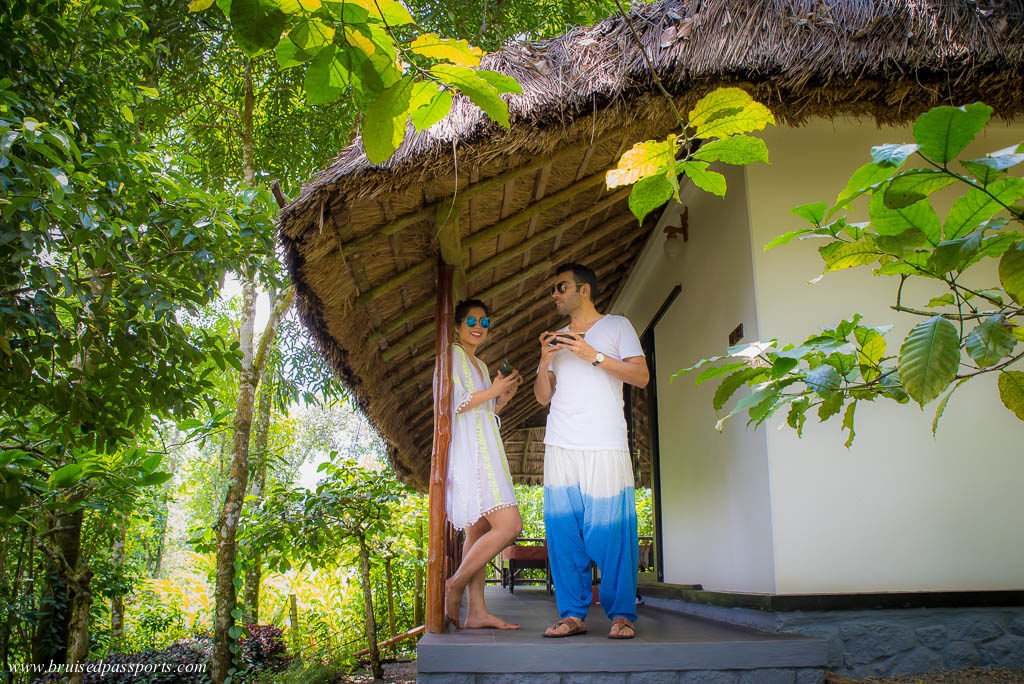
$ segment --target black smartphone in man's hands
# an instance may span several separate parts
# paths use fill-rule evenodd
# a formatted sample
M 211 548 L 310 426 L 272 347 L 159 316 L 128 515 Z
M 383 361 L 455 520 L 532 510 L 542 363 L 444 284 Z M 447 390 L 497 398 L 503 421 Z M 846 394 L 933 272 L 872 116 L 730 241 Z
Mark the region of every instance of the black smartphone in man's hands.
M 548 345 L 555 345 L 560 342 L 567 343 L 572 342 L 576 339 L 570 334 L 564 333 L 556 333 L 554 337 L 550 339 Z

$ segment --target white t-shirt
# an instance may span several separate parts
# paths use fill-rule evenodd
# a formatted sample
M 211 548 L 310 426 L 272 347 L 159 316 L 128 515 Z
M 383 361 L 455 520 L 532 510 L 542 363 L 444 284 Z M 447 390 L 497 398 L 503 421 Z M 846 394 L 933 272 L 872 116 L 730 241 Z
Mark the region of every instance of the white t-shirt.
M 579 358 L 569 350 L 562 349 L 556 352 L 548 369 L 554 372 L 556 381 L 548 415 L 544 443 L 548 445 L 580 450 L 628 450 L 627 430 L 623 405 L 623 382 L 598 366 Z M 617 360 L 644 355 L 639 338 L 628 319 L 615 315 L 606 315 L 597 321 L 583 334 L 583 338 L 589 345 L 609 358 Z M 557 332 L 568 331 L 567 326 Z

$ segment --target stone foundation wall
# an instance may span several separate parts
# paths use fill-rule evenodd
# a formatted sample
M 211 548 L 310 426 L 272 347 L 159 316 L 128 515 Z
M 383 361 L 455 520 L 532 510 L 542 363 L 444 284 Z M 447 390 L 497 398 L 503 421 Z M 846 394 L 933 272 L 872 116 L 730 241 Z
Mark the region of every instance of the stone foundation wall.
M 952 608 L 846 611 L 770 612 L 739 608 L 726 608 L 677 600 L 648 597 L 645 601 L 650 605 L 760 630 L 792 633 L 825 639 L 828 643 L 827 669 L 852 678 L 860 679 L 871 675 L 886 676 L 918 673 L 938 669 L 965 669 L 977 666 L 996 666 L 1024 669 L 1024 607 L 988 608 Z
M 706 670 L 618 673 L 518 673 L 496 674 L 438 673 L 420 673 L 417 677 L 417 684 L 823 684 L 824 672 L 819 668 L 763 668 L 747 670 Z

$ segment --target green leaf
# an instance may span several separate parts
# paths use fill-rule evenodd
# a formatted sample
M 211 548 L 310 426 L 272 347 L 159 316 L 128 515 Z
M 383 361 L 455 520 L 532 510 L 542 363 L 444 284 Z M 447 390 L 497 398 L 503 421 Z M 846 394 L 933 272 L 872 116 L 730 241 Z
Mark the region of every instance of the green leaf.
M 820 225 L 823 220 L 827 206 L 825 202 L 817 202 L 800 205 L 791 209 L 791 213 L 803 218 L 816 226 Z
M 697 160 L 709 162 L 719 161 L 733 165 L 743 165 L 758 162 L 769 162 L 768 148 L 763 140 L 745 135 L 736 135 L 728 138 L 708 142 L 701 146 L 692 157 Z
M 845 394 L 840 392 L 834 392 L 824 398 L 819 407 L 818 415 L 819 421 L 824 422 L 841 411 L 842 407 L 845 402 L 846 398 Z
M 853 242 L 833 242 L 819 248 L 819 252 L 826 265 L 825 272 L 833 271 L 862 265 L 874 262 L 879 258 L 879 250 L 870 240 Z
M 921 152 L 933 161 L 943 164 L 953 159 L 973 140 L 975 136 L 988 122 L 992 112 L 992 108 L 982 103 L 975 103 L 964 107 L 943 106 L 934 108 L 918 117 L 913 128 L 915 141 L 920 145 Z
M 230 11 L 230 20 L 233 32 L 240 47 L 249 55 L 254 55 L 264 50 L 274 48 L 278 43 L 285 27 L 286 15 L 279 9 L 276 0 L 232 0 Z
M 314 18 L 302 21 L 294 26 L 288 33 L 289 40 L 302 50 L 318 49 L 331 44 L 333 40 L 335 32 L 334 28 Z
M 998 380 L 998 386 L 1000 397 L 1005 406 L 1013 412 L 1020 420 L 1024 420 L 1024 372 L 1018 371 L 1004 371 L 1000 373 Z
M 785 376 L 798 365 L 799 361 L 795 358 L 784 356 L 777 356 L 772 364 L 771 373 L 771 379 L 776 380 Z
M 353 55 L 350 50 L 338 50 L 336 46 L 330 45 L 320 51 L 313 60 L 306 72 L 304 79 L 304 86 L 307 102 L 312 105 L 329 103 L 335 101 L 354 80 L 351 71 L 346 67 L 345 60 L 352 61 Z
M 880 166 L 899 167 L 912 155 L 920 148 L 915 144 L 885 144 L 871 148 L 871 155 L 874 162 Z
M 755 101 L 744 91 L 738 88 L 719 88 L 699 100 L 689 115 L 689 126 L 695 128 L 697 138 L 724 138 L 731 135 L 763 129 L 766 125 L 775 123 L 775 119 L 767 107 Z
M 787 244 L 795 238 L 799 236 L 814 233 L 816 229 L 808 228 L 791 231 L 778 236 L 764 246 L 763 251 L 766 251 L 780 245 Z
M 954 379 L 960 361 L 959 336 L 955 325 L 939 316 L 935 316 L 915 325 L 907 335 L 900 350 L 898 365 L 900 381 L 904 390 L 922 406 L 938 396 Z
M 932 272 L 942 274 L 957 270 L 963 270 L 968 262 L 980 251 L 982 231 L 978 231 L 966 237 L 941 242 L 935 249 L 927 263 L 928 267 Z
M 945 187 L 956 181 L 956 177 L 936 170 L 923 169 L 911 171 L 896 176 L 885 188 L 883 200 L 886 206 L 892 209 L 904 208 L 921 200 L 940 189 Z
M 606 185 L 609 189 L 635 183 L 643 178 L 656 175 L 668 169 L 673 169 L 675 165 L 675 156 L 677 145 L 677 136 L 670 134 L 666 139 L 661 141 L 651 140 L 636 143 L 619 159 L 617 166 L 606 173 Z
M 286 69 L 303 64 L 315 56 L 302 50 L 290 40 L 279 42 L 275 49 L 275 58 L 282 69 Z
M 484 80 L 495 88 L 499 94 L 509 94 L 507 93 L 523 94 L 522 86 L 512 77 L 490 70 L 476 69 L 475 72 L 478 77 Z
M 82 473 L 82 466 L 76 463 L 70 463 L 59 468 L 51 474 L 48 480 L 48 485 L 50 489 L 66 488 L 74 485 L 81 479 Z
M 952 293 L 948 293 L 932 299 L 926 304 L 926 308 L 934 308 L 942 306 L 950 306 L 956 304 Z
M 838 194 L 834 205 L 827 216 L 833 215 L 836 211 L 850 203 L 854 199 L 867 192 L 874 186 L 890 178 L 896 172 L 896 167 L 878 164 L 873 162 L 864 165 L 857 169 L 851 177 L 843 191 Z
M 941 223 L 934 209 L 928 201 L 922 200 L 901 208 L 889 208 L 884 201 L 884 187 L 873 194 L 869 206 L 871 224 L 878 233 L 884 235 L 897 235 L 911 229 L 919 229 L 933 246 L 941 240 Z
M 965 340 L 965 347 L 968 354 L 977 363 L 980 368 L 984 368 L 994 365 L 1012 353 L 1017 341 L 1011 331 L 1011 326 L 1002 315 L 997 314 L 992 316 L 976 327 L 969 333 Z
M 401 26 L 414 23 L 414 20 L 408 11 L 401 3 L 396 0 L 374 0 L 369 4 L 373 8 L 370 13 L 374 16 L 378 16 L 390 26 Z
M 841 385 L 841 377 L 836 369 L 830 365 L 824 364 L 808 372 L 804 380 L 810 389 L 815 392 L 824 397 L 829 396 L 837 391 Z
M 1006 177 L 991 183 L 985 192 L 974 187 L 955 201 L 947 217 L 943 230 L 947 239 L 954 239 L 965 235 L 984 221 L 990 218 L 1003 209 L 1003 205 L 1011 205 L 1024 196 L 1024 178 Z
M 725 421 L 742 411 L 750 409 L 750 417 L 752 421 L 762 419 L 768 414 L 780 395 L 780 390 L 772 385 L 770 385 L 761 389 L 754 391 L 740 399 L 731 411 L 716 423 L 715 429 L 721 431 Z
M 849 434 L 848 438 L 844 444 L 847 448 L 851 447 L 855 437 L 854 421 L 855 411 L 858 402 L 855 400 L 848 405 L 842 423 L 842 429 L 848 430 Z
M 408 114 L 408 109 L 413 83 L 411 77 L 407 77 L 381 93 L 367 111 L 361 129 L 363 147 L 369 161 L 376 164 L 386 161 L 395 151 L 404 139 Z
M 715 412 L 720 411 L 736 391 L 750 380 L 765 375 L 764 369 L 754 368 L 747 368 L 747 369 L 739 371 L 725 378 L 718 387 L 713 398 L 713 405 Z
M 501 98 L 498 90 L 489 83 L 478 76 L 472 69 L 452 64 L 438 64 L 431 67 L 430 72 L 436 76 L 443 82 L 456 87 L 491 118 L 505 128 L 509 128 L 509 114 L 507 104 Z
M 938 405 L 932 424 L 932 430 L 934 436 L 936 434 L 938 424 L 952 395 L 968 378 L 962 378 L 945 394 Z
M 645 177 L 636 182 L 631 190 L 628 202 L 630 209 L 639 222 L 642 222 L 647 214 L 663 205 L 674 195 L 675 188 L 664 172 L 656 175 Z
M 1005 292 L 1018 304 L 1024 304 L 1024 240 L 1017 243 L 1003 254 L 999 262 L 998 271 L 1000 282 Z
M 858 327 L 856 331 L 859 345 L 858 353 L 858 362 L 863 379 L 868 383 L 880 374 L 878 366 L 885 354 L 886 344 L 883 336 L 874 330 Z
M 193 0 L 188 6 L 189 11 L 194 12 L 199 12 L 204 10 L 208 8 L 213 5 L 213 0 Z
M 150 474 L 160 463 L 164 455 L 157 453 L 148 457 L 140 466 L 143 471 Z
M 883 395 L 902 404 L 909 402 L 910 397 L 902 387 L 899 382 L 897 373 L 890 373 L 891 368 L 886 368 L 882 371 L 886 374 L 881 377 L 880 384 L 883 389 L 882 391 Z
M 464 67 L 478 67 L 484 52 L 479 48 L 469 45 L 468 41 L 455 39 L 443 38 L 434 33 L 428 33 L 417 36 L 409 46 L 412 52 L 435 59 L 448 61 Z
M 749 367 L 748 363 L 742 361 L 740 362 L 733 362 L 719 366 L 709 367 L 702 371 L 695 379 L 695 385 L 698 386 L 710 379 L 729 374 L 740 369 Z
M 787 424 L 797 431 L 798 436 L 802 436 L 802 429 L 806 420 L 806 412 L 810 405 L 810 400 L 806 398 L 802 398 L 793 402 L 791 405 L 790 410 L 787 416 Z
M 724 176 L 717 172 L 707 170 L 708 163 L 701 161 L 689 161 L 677 163 L 677 171 L 684 174 L 693 181 L 696 186 L 706 191 L 719 196 L 724 196 L 726 192 L 726 180 Z
M 418 131 L 424 131 L 443 119 L 450 112 L 453 101 L 453 97 L 450 91 L 442 89 L 437 91 L 433 96 L 429 103 L 420 107 L 412 112 L 411 118 L 414 125 Z
M 173 474 L 166 472 L 156 472 L 145 476 L 138 482 L 139 486 L 154 486 L 161 485 L 173 478 Z

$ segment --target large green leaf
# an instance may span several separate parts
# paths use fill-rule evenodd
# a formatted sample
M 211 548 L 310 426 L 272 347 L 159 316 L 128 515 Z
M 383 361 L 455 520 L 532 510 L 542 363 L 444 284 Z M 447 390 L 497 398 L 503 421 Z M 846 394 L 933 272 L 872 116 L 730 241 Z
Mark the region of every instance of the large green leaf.
M 947 217 L 943 230 L 947 239 L 953 239 L 965 235 L 984 221 L 990 218 L 1003 209 L 1005 205 L 1011 205 L 1024 196 L 1024 178 L 1008 177 L 993 181 L 986 190 L 973 188 L 955 201 Z
M 708 163 L 701 161 L 678 162 L 676 170 L 686 175 L 697 187 L 719 196 L 724 196 L 726 192 L 726 178 L 720 173 L 707 170 Z
M 909 396 L 923 406 L 941 394 L 954 378 L 960 361 L 959 336 L 957 329 L 951 322 L 938 315 L 916 324 L 906 337 L 900 350 L 898 365 L 900 380 L 903 388 Z
M 451 91 L 443 89 L 437 91 L 428 103 L 416 109 L 412 112 L 411 119 L 417 130 L 422 131 L 427 129 L 444 118 L 450 111 L 452 106 L 453 98 Z
M 233 0 L 230 9 L 230 19 L 233 32 L 240 47 L 249 54 L 253 55 L 265 50 L 274 48 L 278 43 L 285 26 L 286 16 L 279 8 L 276 0 Z
M 52 473 L 48 480 L 48 486 L 53 489 L 70 487 L 79 481 L 82 475 L 82 466 L 76 463 L 73 463 L 62 466 Z
M 908 157 L 915 153 L 920 147 L 915 144 L 886 144 L 872 147 L 871 155 L 874 162 L 882 166 L 898 167 L 902 165 Z
M 1011 326 L 1002 315 L 994 315 L 973 329 L 968 335 L 965 341 L 965 347 L 968 354 L 982 368 L 994 365 L 1012 353 L 1017 341 L 1011 331 Z
M 346 66 L 343 59 L 339 59 L 337 46 L 330 45 L 320 51 L 313 60 L 306 71 L 304 79 L 304 86 L 307 102 L 312 105 L 333 102 L 343 93 L 347 85 L 354 82 L 353 76 Z
M 721 366 L 712 366 L 705 369 L 695 378 L 695 385 L 698 386 L 710 379 L 723 376 L 744 368 L 749 367 L 748 363 L 744 361 L 738 361 L 725 364 Z
M 725 378 L 716 389 L 713 399 L 713 406 L 715 411 L 720 411 L 736 391 L 741 387 L 750 381 L 766 374 L 765 369 L 755 368 L 748 368 L 734 373 Z
M 697 138 L 724 138 L 731 135 L 763 129 L 766 125 L 775 123 L 775 119 L 767 107 L 755 101 L 744 91 L 738 88 L 720 88 L 713 91 L 700 100 L 689 114 L 689 125 L 695 129 Z
M 880 256 L 878 248 L 868 240 L 852 242 L 833 242 L 819 248 L 819 252 L 826 265 L 825 271 L 828 272 L 867 264 L 876 261 Z
M 407 77 L 380 94 L 367 111 L 361 128 L 363 147 L 368 159 L 373 163 L 378 164 L 389 159 L 404 139 L 408 117 L 408 108 L 413 88 L 412 77 Z
M 506 94 L 510 93 L 523 94 L 522 86 L 512 77 L 492 70 L 480 69 L 476 69 L 475 72 L 477 76 L 491 85 L 497 90 L 499 94 Z
M 953 159 L 973 140 L 975 136 L 988 122 L 992 112 L 992 108 L 982 103 L 976 103 L 963 107 L 942 106 L 934 108 L 918 117 L 914 125 L 914 137 L 924 155 L 934 161 L 944 164 Z
M 829 396 L 838 391 L 841 385 L 841 377 L 836 369 L 830 365 L 821 365 L 807 373 L 804 381 L 810 389 L 824 397 Z
M 756 162 L 769 162 L 768 148 L 763 140 L 745 135 L 736 135 L 724 139 L 711 141 L 700 147 L 694 155 L 694 159 L 708 162 L 719 161 L 733 165 L 743 165 Z
M 956 181 L 956 177 L 937 170 L 924 169 L 905 172 L 895 177 L 885 188 L 883 200 L 886 206 L 892 209 L 899 209 L 915 203 L 925 198 L 936 191 L 949 185 Z
M 1024 240 L 1015 244 L 1004 253 L 1000 260 L 998 270 L 1000 282 L 1005 292 L 1018 304 L 1024 304 Z
M 501 99 L 499 91 L 489 83 L 478 76 L 472 69 L 452 64 L 437 64 L 431 67 L 430 71 L 442 81 L 457 88 L 492 119 L 505 128 L 509 128 L 509 114 L 507 104 Z
M 628 203 L 630 209 L 638 221 L 642 222 L 647 214 L 666 203 L 673 195 L 675 190 L 673 185 L 664 172 L 654 175 L 643 178 L 636 182 L 631 190 Z
M 828 217 L 832 215 L 838 210 L 849 203 L 857 197 L 867 192 L 874 186 L 892 177 L 898 167 L 886 164 L 885 165 L 872 162 L 864 165 L 857 169 L 851 177 L 846 186 L 837 196 L 834 207 L 829 211 Z
M 321 48 L 332 43 L 335 32 L 334 28 L 315 18 L 298 22 L 288 33 L 289 40 L 301 49 L 306 50 Z
M 963 270 L 970 261 L 978 252 L 981 246 L 981 230 L 967 236 L 953 240 L 943 241 L 938 245 L 929 259 L 927 265 L 928 269 L 934 273 L 942 274 L 957 270 Z
M 1024 420 L 1024 372 L 1018 371 L 1004 371 L 1000 373 L 998 380 L 998 386 L 1000 397 L 1005 406 L 1013 412 L 1020 420 Z
M 814 203 L 809 203 L 798 206 L 791 209 L 791 213 L 800 217 L 817 226 L 823 221 L 827 205 L 823 202 L 818 202 Z
M 941 223 L 934 209 L 928 201 L 922 200 L 901 208 L 894 209 L 887 206 L 884 201 L 884 187 L 873 194 L 870 202 L 869 209 L 872 225 L 879 234 L 886 235 L 896 235 L 915 228 L 921 231 L 932 245 L 936 245 L 941 239 Z

